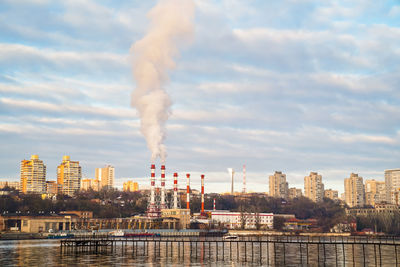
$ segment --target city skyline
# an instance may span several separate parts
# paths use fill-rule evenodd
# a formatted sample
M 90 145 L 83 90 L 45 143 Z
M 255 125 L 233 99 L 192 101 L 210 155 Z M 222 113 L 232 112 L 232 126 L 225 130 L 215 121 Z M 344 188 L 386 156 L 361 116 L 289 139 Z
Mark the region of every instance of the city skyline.
M 301 194 L 307 197 L 306 189 L 306 180 L 308 181 L 309 177 L 316 175 L 321 176 L 322 182 L 322 189 L 320 198 L 324 196 L 324 191 L 336 190 L 339 194 L 343 192 L 338 188 L 324 188 L 324 178 L 317 172 L 310 172 L 310 175 L 305 175 L 303 185 L 290 183 L 286 179 L 286 173 L 276 170 L 274 174 L 267 175 L 267 183 L 266 181 L 267 190 L 251 190 L 248 192 L 255 192 L 266 193 L 270 196 L 281 197 L 286 199 L 290 198 L 289 189 L 293 189 L 301 190 Z M 137 183 L 141 183 L 141 189 L 150 189 L 149 177 L 129 177 L 120 179 L 118 183 L 114 184 L 115 176 L 115 168 L 109 164 L 106 164 L 102 167 L 96 167 L 93 176 L 85 177 L 80 177 L 81 182 L 80 184 L 82 188 L 92 187 L 91 183 L 96 180 L 98 184 L 96 188 L 100 188 L 109 186 L 110 188 L 114 187 L 122 190 L 124 187 L 126 182 L 131 182 L 132 178 Z M 387 179 L 387 173 L 393 171 L 397 173 L 400 169 L 389 169 L 384 171 L 384 180 L 365 179 L 365 186 L 367 186 L 367 182 L 382 183 L 384 184 Z M 243 191 L 237 188 L 238 187 L 243 186 L 243 178 L 244 172 L 241 177 L 239 174 L 234 180 L 236 185 L 234 188 L 234 193 L 240 193 Z M 166 187 L 168 188 L 173 185 L 173 173 L 166 172 Z M 180 181 L 178 184 L 183 190 L 184 186 L 181 183 L 186 181 L 185 175 L 189 172 L 180 172 L 182 173 L 177 173 Z M 206 193 L 229 193 L 232 189 L 232 183 L 225 183 L 225 186 L 229 186 L 230 190 L 220 191 L 207 190 Z M 193 189 L 197 188 L 200 182 L 196 180 L 196 175 L 200 176 L 204 173 L 189 173 L 194 176 Z M 156 187 L 160 186 L 161 180 L 160 176 L 161 172 L 157 174 L 157 168 L 156 170 Z M 0 182 L 16 182 L 15 179 L 5 179 L 4 177 L 0 177 Z M 343 193 L 346 191 L 346 181 L 349 177 L 345 177 L 342 182 L 344 182 Z M 62 161 L 69 161 L 70 156 L 63 155 Z M 57 179 L 45 178 L 44 181 L 57 182 Z M 19 181 L 22 183 L 22 165 L 21 165 Z M 47 177 L 47 168 L 44 164 L 44 177 Z M 38 155 L 31 155 L 31 160 L 33 159 L 38 160 Z M 229 167 L 228 172 L 230 180 L 232 177 L 229 170 L 235 171 Z M 79 168 L 80 176 L 83 169 L 81 165 Z M 354 175 L 358 177 L 358 174 L 351 172 L 350 177 Z M 282 181 L 276 179 L 275 177 L 283 177 Z M 30 162 L 30 160 L 25 160 L 25 159 L 20 162 Z M 271 185 L 272 187 L 275 192 L 271 193 Z M 44 161 L 40 160 L 41 164 L 45 163 Z M 85 185 L 81 184 L 85 179 Z M 104 179 L 102 172 L 105 174 Z M 79 160 L 75 162 L 79 164 Z M 397 188 L 395 185 L 393 188 Z
M 247 191 L 268 191 L 268 176 L 277 171 L 285 172 L 290 187 L 303 188 L 304 178 L 311 172 L 321 173 L 325 187 L 344 192 L 343 179 L 355 172 L 366 180 L 384 181 L 384 170 L 399 168 L 400 149 L 400 95 L 397 86 L 400 82 L 398 43 L 400 36 L 400 5 L 393 0 L 384 3 L 349 1 L 330 3 L 317 3 L 310 1 L 267 3 L 263 1 L 200 1 L 196 2 L 194 38 L 181 52 L 166 88 L 172 99 L 172 114 L 167 123 L 167 186 L 172 188 L 172 172 L 179 172 L 180 187 L 184 185 L 184 173 L 191 173 L 193 186 L 200 189 L 200 174 L 206 174 L 206 192 L 230 192 L 230 179 L 225 168 L 235 169 L 235 191 L 241 192 L 242 166 L 246 164 Z M 132 44 L 144 37 L 149 24 L 146 14 L 157 1 L 139 1 L 111 3 L 86 2 L 6 1 L 0 4 L 0 13 L 5 23 L 0 28 L 0 160 L 0 178 L 19 180 L 19 162 L 33 154 L 39 155 L 47 167 L 47 180 L 55 180 L 60 159 L 66 154 L 79 161 L 82 168 L 82 178 L 94 178 L 94 169 L 109 163 L 115 167 L 115 184 L 121 188 L 124 181 L 134 178 L 143 186 L 149 185 L 150 152 L 139 130 L 139 121 L 135 110 L 130 107 L 130 97 L 135 84 L 131 74 L 130 51 Z M 157 161 L 157 178 L 160 165 Z

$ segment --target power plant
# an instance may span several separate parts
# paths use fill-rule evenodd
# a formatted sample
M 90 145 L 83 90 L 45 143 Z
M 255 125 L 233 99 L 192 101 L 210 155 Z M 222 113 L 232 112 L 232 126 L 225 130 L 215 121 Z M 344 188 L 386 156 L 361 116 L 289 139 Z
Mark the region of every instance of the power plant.
M 173 199 L 169 201 L 169 205 L 167 202 L 167 197 L 165 183 L 166 182 L 165 165 L 161 165 L 161 187 L 158 195 L 156 191 L 155 180 L 155 164 L 151 164 L 151 172 L 150 183 L 151 181 L 150 193 L 147 210 L 147 218 L 157 218 L 161 217 L 162 210 L 173 209 L 181 209 L 180 204 L 180 199 L 178 196 L 178 173 L 173 174 L 174 179 L 173 188 Z M 188 172 L 186 175 L 186 210 L 190 210 L 190 175 Z M 201 212 L 200 214 L 204 217 L 206 214 L 204 210 L 204 179 L 205 175 L 201 174 Z

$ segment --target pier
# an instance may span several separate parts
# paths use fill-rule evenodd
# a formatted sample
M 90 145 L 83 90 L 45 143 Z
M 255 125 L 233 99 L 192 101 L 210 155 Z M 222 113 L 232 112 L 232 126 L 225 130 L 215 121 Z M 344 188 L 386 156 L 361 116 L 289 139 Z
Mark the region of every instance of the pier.
M 192 258 L 197 259 L 202 258 L 212 259 L 216 261 L 233 260 L 240 262 L 257 262 L 261 264 L 267 264 L 284 265 L 288 263 L 299 265 L 317 264 L 321 266 L 345 266 L 349 263 L 352 267 L 358 262 L 372 266 L 381 266 L 389 259 L 393 261 L 393 265 L 398 266 L 399 261 L 398 250 L 400 239 L 396 237 L 373 238 L 369 237 L 330 237 L 284 236 L 243 237 L 228 240 L 218 237 L 123 237 L 97 236 L 95 237 L 79 237 L 60 240 L 61 251 L 65 253 L 130 253 L 135 257 L 143 256 L 173 258 Z

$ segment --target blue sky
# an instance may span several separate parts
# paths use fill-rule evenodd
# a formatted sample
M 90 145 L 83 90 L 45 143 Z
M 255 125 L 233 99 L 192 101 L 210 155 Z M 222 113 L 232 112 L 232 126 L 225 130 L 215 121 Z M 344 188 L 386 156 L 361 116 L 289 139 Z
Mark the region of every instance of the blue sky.
M 241 190 L 241 166 L 246 163 L 248 189 L 256 191 L 268 192 L 268 176 L 276 170 L 286 172 L 289 185 L 302 188 L 304 176 L 313 170 L 321 173 L 326 187 L 343 191 L 343 179 L 356 172 L 366 179 L 383 179 L 384 169 L 400 168 L 400 1 L 316 1 L 198 0 L 196 4 L 195 33 L 191 44 L 182 48 L 166 88 L 173 102 L 172 114 L 167 123 L 167 178 L 175 171 L 180 172 L 180 184 L 184 184 L 183 173 L 192 173 L 194 187 L 199 187 L 200 173 L 206 174 L 206 191 L 229 192 L 228 166 L 237 170 L 236 189 Z M 2 0 L 0 7 L 0 179 L 19 179 L 19 162 L 37 153 L 46 163 L 48 179 L 55 180 L 57 166 L 64 154 L 81 162 L 84 177 L 94 177 L 94 168 L 109 164 L 115 165 L 117 186 L 130 177 L 136 179 L 142 184 L 148 185 L 150 153 L 139 130 L 139 121 L 135 110 L 130 107 L 130 95 L 135 86 L 131 68 L 130 46 L 145 35 L 149 22 L 145 15 L 158 1 L 92 1 Z

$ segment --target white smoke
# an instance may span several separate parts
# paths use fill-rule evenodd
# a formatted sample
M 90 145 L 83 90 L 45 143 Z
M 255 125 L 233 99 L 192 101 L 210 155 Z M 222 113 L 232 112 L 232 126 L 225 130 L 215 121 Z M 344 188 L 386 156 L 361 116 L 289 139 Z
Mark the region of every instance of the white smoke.
M 151 158 L 153 162 L 159 157 L 163 163 L 166 157 L 166 148 L 164 144 L 166 133 L 165 124 L 170 114 L 171 100 L 164 87 L 168 79 L 168 71 L 175 67 L 174 57 L 178 56 L 178 46 L 190 40 L 194 29 L 193 21 L 194 17 L 194 2 L 191 0 L 160 0 L 158 3 L 147 15 L 151 22 L 150 28 L 145 37 L 132 45 L 131 50 L 133 54 L 133 74 L 136 81 L 136 88 L 132 94 L 132 106 L 136 108 L 140 117 L 141 123 L 141 132 L 145 136 L 148 146 L 151 151 Z

